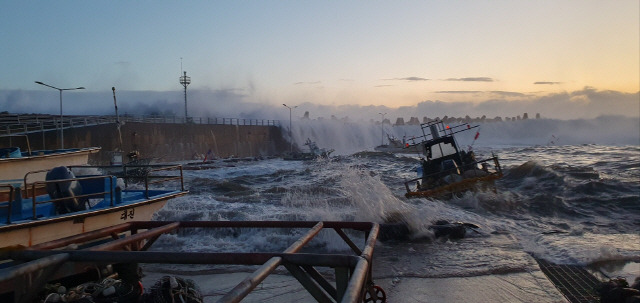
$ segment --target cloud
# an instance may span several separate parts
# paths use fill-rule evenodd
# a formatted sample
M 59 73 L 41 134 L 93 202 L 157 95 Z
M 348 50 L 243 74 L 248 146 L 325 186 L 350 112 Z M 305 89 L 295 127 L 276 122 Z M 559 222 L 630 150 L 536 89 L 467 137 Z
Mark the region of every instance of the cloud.
M 472 94 L 483 93 L 483 91 L 437 91 L 434 93 L 451 94 Z
M 375 85 L 377 86 L 373 86 L 376 87 L 392 87 L 395 85 Z
M 478 82 L 492 82 L 496 81 L 492 78 L 488 77 L 467 77 L 463 78 L 449 78 L 444 80 L 447 81 L 459 81 Z
M 323 82 L 319 81 L 314 81 L 316 82 L 297 82 L 293 84 L 295 85 L 311 85 L 320 84 Z
M 562 82 L 558 82 L 542 81 L 537 81 L 539 82 L 534 82 L 534 85 L 558 85 L 564 83 Z
M 509 97 L 525 97 L 529 95 L 521 93 L 516 92 L 500 91 L 491 91 L 490 93 L 502 96 Z
M 396 80 L 407 81 L 429 81 L 430 79 L 419 77 L 412 76 L 410 77 L 399 78 L 383 79 L 384 80 L 393 80 L 398 81 Z
M 490 94 L 506 97 L 526 97 L 531 95 L 529 95 L 517 92 L 499 91 L 437 91 L 434 93 L 449 94 L 479 94 L 492 95 Z
M 361 120 L 366 121 L 378 117 L 378 112 L 386 112 L 388 117 L 404 117 L 405 121 L 412 117 L 437 117 L 450 116 L 463 117 L 467 115 L 474 117 L 485 115 L 490 118 L 497 117 L 514 117 L 527 112 L 531 118 L 538 112 L 544 118 L 565 119 L 593 118 L 605 115 L 614 115 L 632 117 L 640 117 L 640 92 L 629 93 L 586 87 L 578 91 L 557 93 L 542 95 L 528 95 L 514 92 L 494 91 L 440 91 L 445 94 L 477 94 L 476 101 L 454 101 L 424 100 L 415 105 L 396 108 L 385 106 L 337 105 L 316 104 L 307 102 L 298 104 L 298 108 L 293 111 L 294 117 L 301 117 L 305 111 L 309 111 L 312 119 L 323 117 L 327 119 L 334 115 L 340 118 L 347 117 L 353 121 Z M 283 100 L 260 97 L 248 93 L 247 89 L 229 87 L 216 89 L 193 89 L 188 91 L 188 114 L 193 117 L 264 119 L 273 119 L 288 120 L 289 112 L 282 107 Z M 158 114 L 181 117 L 184 115 L 184 96 L 182 91 L 138 91 L 116 90 L 119 114 L 143 115 Z M 54 91 L 42 90 L 0 90 L 0 108 L 11 113 L 30 113 L 59 114 L 58 94 Z M 64 115 L 114 115 L 114 110 L 112 93 L 110 88 L 100 92 L 82 91 L 63 94 Z

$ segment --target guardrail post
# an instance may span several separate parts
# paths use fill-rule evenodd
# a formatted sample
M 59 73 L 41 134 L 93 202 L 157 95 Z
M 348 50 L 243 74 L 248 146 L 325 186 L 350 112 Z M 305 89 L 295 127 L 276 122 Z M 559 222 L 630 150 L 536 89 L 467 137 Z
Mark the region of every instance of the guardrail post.
M 43 122 L 40 122 L 40 126 L 42 138 L 42 149 L 44 150 L 46 149 L 45 144 L 45 135 Z

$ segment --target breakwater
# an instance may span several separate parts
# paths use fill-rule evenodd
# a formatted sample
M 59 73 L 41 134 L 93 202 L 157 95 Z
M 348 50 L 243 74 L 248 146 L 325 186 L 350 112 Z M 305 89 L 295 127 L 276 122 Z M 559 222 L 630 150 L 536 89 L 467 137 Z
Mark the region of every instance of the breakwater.
M 64 146 L 68 148 L 97 146 L 102 147 L 101 152 L 91 155 L 90 162 L 99 165 L 109 164 L 114 151 L 122 151 L 125 155 L 130 152 L 135 151 L 139 152 L 141 158 L 150 158 L 161 162 L 200 159 L 213 156 L 222 158 L 233 157 L 252 157 L 280 155 L 289 149 L 289 142 L 283 138 L 281 127 L 274 125 L 247 125 L 173 123 L 123 122 L 118 131 L 118 123 L 108 123 L 76 127 L 64 128 Z M 48 131 L 34 131 L 27 134 L 32 149 L 52 149 L 59 148 L 60 132 L 53 129 Z M 26 150 L 26 139 L 18 137 L 8 138 L 0 138 L 0 146 L 18 146 Z

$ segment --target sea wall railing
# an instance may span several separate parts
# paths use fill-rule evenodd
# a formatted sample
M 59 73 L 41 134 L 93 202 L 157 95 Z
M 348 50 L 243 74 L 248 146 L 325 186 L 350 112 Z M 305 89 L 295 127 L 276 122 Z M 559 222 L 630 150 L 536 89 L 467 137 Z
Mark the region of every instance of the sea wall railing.
M 62 120 L 60 116 L 44 115 L 6 115 L 0 115 L 0 137 L 16 135 L 23 135 L 33 133 L 53 131 L 63 128 L 83 127 L 120 122 L 121 123 L 133 122 L 142 123 L 194 124 L 217 125 L 280 126 L 280 120 L 235 118 L 215 117 L 188 117 L 168 116 L 146 115 L 139 116 L 125 115 L 116 118 L 116 116 L 62 116 Z

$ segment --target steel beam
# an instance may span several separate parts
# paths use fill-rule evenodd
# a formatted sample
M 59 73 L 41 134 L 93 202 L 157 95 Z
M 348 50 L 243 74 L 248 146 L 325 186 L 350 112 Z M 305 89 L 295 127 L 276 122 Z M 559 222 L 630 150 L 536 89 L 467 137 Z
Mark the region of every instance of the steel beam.
M 56 258 L 64 257 L 59 264 L 73 265 L 88 264 L 131 263 L 260 265 L 261 266 L 223 297 L 219 302 L 238 302 L 244 298 L 281 265 L 285 266 L 289 271 L 318 302 L 358 302 L 367 291 L 364 287 L 372 287 L 371 274 L 371 260 L 379 229 L 377 224 L 368 222 L 258 221 L 141 221 L 120 224 L 75 236 L 44 243 L 25 250 L 11 250 L 2 252 L 1 257 L 7 261 L 31 261 L 30 264 L 45 264 Z M 283 253 L 233 253 L 225 252 L 215 253 L 146 251 L 161 234 L 184 228 L 310 228 L 307 232 L 295 241 Z M 342 254 L 300 253 L 298 252 L 325 228 L 333 228 L 354 253 Z M 351 229 L 364 232 L 366 241 L 362 249 L 345 234 L 344 229 Z M 316 267 L 335 268 L 335 287 L 317 271 Z M 0 271 L 0 279 L 14 279 L 20 272 L 18 267 Z M 95 241 L 109 241 L 104 244 L 96 245 L 80 250 L 71 247 L 66 251 L 64 247 L 74 244 L 85 246 Z M 52 278 L 51 274 L 47 273 L 35 283 L 43 283 Z M 122 251 L 129 248 L 142 250 L 140 251 Z M 48 265 L 42 273 L 53 267 Z M 139 244 L 147 240 L 144 246 Z M 117 236 L 124 233 L 124 237 Z M 112 241 L 109 236 L 114 236 Z
M 285 267 L 316 300 L 321 303 L 331 303 L 333 302 L 331 298 L 328 294 L 324 292 L 322 288 L 311 279 L 307 273 L 297 266 L 287 262 L 283 262 Z
M 282 257 L 273 257 L 251 275 L 245 279 L 219 300 L 219 302 L 240 302 L 245 297 L 270 274 L 282 263 Z M 285 251 L 285 253 L 294 253 L 298 251 L 316 235 L 323 229 L 323 222 L 318 222 L 309 232 L 299 239 L 288 248 Z

